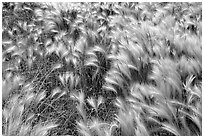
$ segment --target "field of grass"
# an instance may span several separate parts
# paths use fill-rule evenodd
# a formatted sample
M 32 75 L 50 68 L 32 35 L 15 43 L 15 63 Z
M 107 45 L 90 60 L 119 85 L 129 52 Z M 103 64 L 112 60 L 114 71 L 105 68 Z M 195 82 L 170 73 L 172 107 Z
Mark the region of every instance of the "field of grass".
M 92 3 L 88 2 L 74 3 L 24 3 L 2 2 L 2 9 L 2 134 L 9 136 L 28 136 L 45 135 L 54 136 L 63 135 L 86 136 L 167 136 L 187 136 L 202 135 L 202 11 L 202 3 L 171 3 L 167 2 L 163 3 L 114 2 L 110 3 L 98 2 Z

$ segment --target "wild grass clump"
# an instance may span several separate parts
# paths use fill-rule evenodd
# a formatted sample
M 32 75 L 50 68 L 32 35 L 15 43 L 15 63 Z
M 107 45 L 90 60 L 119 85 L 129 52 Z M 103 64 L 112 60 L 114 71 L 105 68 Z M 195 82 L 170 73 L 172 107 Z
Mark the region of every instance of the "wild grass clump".
M 3 2 L 2 17 L 2 134 L 7 136 L 42 135 L 56 136 L 63 135 L 86 136 L 156 136 L 160 135 L 175 136 L 185 136 L 202 135 L 202 39 L 202 3 L 196 2 L 189 3 L 185 2 L 174 3 L 168 2 L 155 3 L 143 2 L 125 2 L 67 3 L 37 3 Z

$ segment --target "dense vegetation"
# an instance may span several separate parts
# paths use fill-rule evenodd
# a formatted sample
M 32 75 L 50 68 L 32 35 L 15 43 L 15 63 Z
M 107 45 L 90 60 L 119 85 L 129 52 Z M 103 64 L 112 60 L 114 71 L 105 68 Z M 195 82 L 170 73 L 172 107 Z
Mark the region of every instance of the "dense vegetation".
M 202 89 L 202 3 L 120 3 L 39 3 L 11 3 L 4 2 L 2 9 L 2 112 L 2 135 L 9 135 L 113 135 L 117 136 L 146 135 L 202 135 Z

